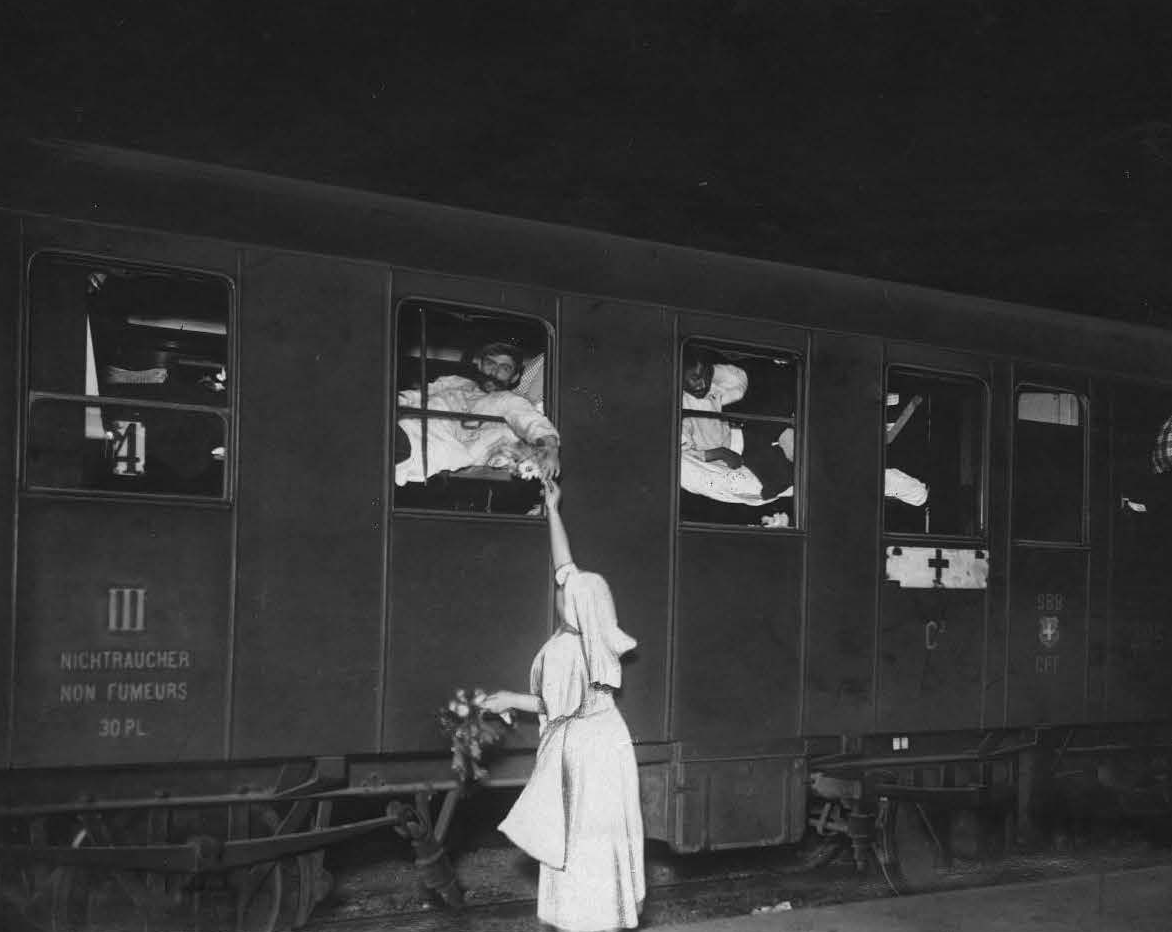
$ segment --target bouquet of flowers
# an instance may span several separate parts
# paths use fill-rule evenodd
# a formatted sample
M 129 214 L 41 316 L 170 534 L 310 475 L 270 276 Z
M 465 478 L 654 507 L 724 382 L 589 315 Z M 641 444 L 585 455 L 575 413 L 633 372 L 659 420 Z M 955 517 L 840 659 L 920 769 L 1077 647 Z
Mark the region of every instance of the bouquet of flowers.
M 548 455 L 547 449 L 540 445 L 518 440 L 502 442 L 491 450 L 487 458 L 487 465 L 494 468 L 506 469 L 512 475 L 524 480 L 539 479 L 543 473 L 542 467 Z
M 539 456 L 532 455 L 517 462 L 514 472 L 514 474 L 523 480 L 539 479 L 542 474 L 539 463 Z
M 454 696 L 439 712 L 439 720 L 441 728 L 451 741 L 452 769 L 457 772 L 464 783 L 473 783 L 483 779 L 488 773 L 482 762 L 486 749 L 501 743 L 508 727 L 513 725 L 512 714 L 506 711 L 498 715 L 485 709 L 482 704 L 486 696 L 485 690 L 479 688 L 468 690 L 462 688 L 456 690 Z

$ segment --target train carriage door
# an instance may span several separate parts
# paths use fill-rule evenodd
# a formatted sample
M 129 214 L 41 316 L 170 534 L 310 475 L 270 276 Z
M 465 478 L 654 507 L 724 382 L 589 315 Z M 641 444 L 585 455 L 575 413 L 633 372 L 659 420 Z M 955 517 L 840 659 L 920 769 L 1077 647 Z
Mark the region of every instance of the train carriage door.
M 1121 384 L 1113 387 L 1111 406 L 1112 435 L 1109 450 L 1112 489 L 1111 612 L 1104 719 L 1112 721 L 1165 719 L 1172 705 L 1169 671 L 1172 667 L 1172 575 L 1169 571 L 1169 555 L 1172 551 L 1172 391 L 1161 387 Z
M 1051 724 L 1082 720 L 1086 717 L 1089 570 L 1090 566 L 1089 463 L 1092 412 L 1087 379 L 1019 365 L 1015 371 L 1012 417 L 1013 452 L 1011 482 L 1007 689 L 1007 718 L 1010 725 Z
M 676 845 L 685 850 L 704 844 L 716 847 L 791 841 L 804 829 L 792 803 L 798 761 L 792 755 L 799 732 L 806 534 L 802 471 L 804 380 L 807 340 L 803 332 L 747 321 L 735 321 L 698 314 L 679 315 L 677 418 L 679 436 L 671 721 L 672 737 L 680 741 L 684 783 L 695 791 L 680 795 Z
M 231 578 L 234 387 L 232 344 L 235 255 L 225 248 L 160 237 L 33 223 L 28 228 L 25 406 L 18 521 L 13 763 L 18 766 L 79 766 L 217 757 L 222 753 Z
M 888 346 L 883 403 L 883 572 L 878 640 L 878 727 L 883 731 L 971 728 L 981 724 L 988 606 L 987 585 L 990 555 L 986 520 L 989 400 L 989 365 L 982 359 L 893 343 Z
M 805 342 L 802 334 L 681 314 L 679 417 L 680 449 L 673 696 L 673 732 L 691 748 L 713 751 L 775 749 L 797 734 L 804 548 L 803 505 L 799 472 L 801 391 Z
M 527 684 L 530 661 L 551 630 L 552 595 L 547 531 L 535 466 L 558 423 L 555 386 L 557 297 L 547 292 L 422 273 L 396 272 L 393 279 L 392 340 L 387 367 L 391 377 L 391 500 L 387 672 L 382 731 L 383 748 L 396 752 L 436 751 L 446 747 L 434 715 L 456 689 Z M 581 489 L 586 478 L 563 455 L 563 473 Z M 536 739 L 531 731 L 509 740 L 514 747 Z

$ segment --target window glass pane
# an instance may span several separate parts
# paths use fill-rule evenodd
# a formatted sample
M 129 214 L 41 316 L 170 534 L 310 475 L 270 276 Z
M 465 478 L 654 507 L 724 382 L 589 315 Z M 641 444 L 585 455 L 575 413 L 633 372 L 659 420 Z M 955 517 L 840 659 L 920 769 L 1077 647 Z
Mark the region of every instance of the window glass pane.
M 798 408 L 799 360 L 795 354 L 763 348 L 750 348 L 689 339 L 682 347 L 681 363 L 680 424 L 681 443 L 679 516 L 681 521 L 763 527 L 787 527 L 795 525 L 795 452 L 799 449 L 796 416 Z
M 538 473 L 556 458 L 560 439 L 546 412 L 549 381 L 550 332 L 545 322 L 524 316 L 414 300 L 400 306 L 397 325 L 397 397 L 395 443 L 395 506 L 400 507 L 502 514 L 541 514 L 541 488 Z
M 1033 388 L 1018 391 L 1015 407 L 1016 415 L 1013 508 L 1013 537 L 1026 540 L 1080 542 L 1083 537 L 1085 467 L 1084 411 L 1081 398 L 1073 393 Z
M 40 254 L 31 265 L 29 366 L 31 402 L 24 481 L 33 487 L 224 497 L 224 470 L 228 433 L 226 415 L 229 404 L 228 333 L 231 295 L 229 283 L 215 276 L 134 266 L 54 254 Z
M 884 515 L 887 532 L 969 536 L 978 536 L 982 533 L 981 514 L 986 388 L 979 380 L 892 367 L 888 374 L 885 415 Z
M 30 359 L 31 388 L 36 391 L 94 395 L 147 397 L 182 403 L 222 407 L 228 404 L 228 329 L 230 305 L 229 285 L 223 279 L 167 270 L 141 269 L 54 255 L 41 255 L 34 261 L 31 274 Z
M 224 459 L 227 446 L 225 421 L 220 414 L 132 404 L 83 405 L 72 401 L 40 398 L 33 401 L 29 422 L 26 461 L 26 482 L 30 487 L 220 497 L 224 494 Z

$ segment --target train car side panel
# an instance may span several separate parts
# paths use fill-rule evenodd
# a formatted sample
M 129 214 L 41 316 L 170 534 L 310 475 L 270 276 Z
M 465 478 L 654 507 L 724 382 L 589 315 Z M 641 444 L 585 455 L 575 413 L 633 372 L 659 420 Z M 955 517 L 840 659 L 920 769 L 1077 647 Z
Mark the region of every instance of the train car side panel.
M 1011 566 L 1013 585 L 1010 620 L 1009 721 L 1013 725 L 1058 724 L 1082 720 L 1085 716 L 1085 686 L 1087 655 L 1087 601 L 1086 590 L 1087 558 L 1085 553 L 1020 547 L 1015 550 Z
M 80 223 L 41 217 L 27 217 L 23 219 L 25 261 L 43 250 L 145 263 L 164 268 L 183 268 L 229 276 L 236 271 L 236 249 L 229 244 L 216 240 L 204 239 L 167 232 L 108 226 L 97 223 Z
M 883 731 L 938 730 L 980 726 L 985 622 L 985 592 L 977 590 L 949 591 L 932 588 L 906 588 L 889 584 L 884 587 L 879 648 L 880 658 L 880 691 L 878 727 Z
M 180 510 L 124 503 L 29 500 L 21 508 L 14 765 L 39 767 L 218 758 L 222 747 L 228 608 L 226 580 L 230 577 L 228 513 L 192 508 Z
M 0 436 L 11 438 L 16 436 L 17 410 L 16 402 L 20 369 L 18 362 L 18 336 L 20 332 L 22 259 L 19 220 L 13 215 L 0 212 L 0 372 L 7 374 L 0 378 Z M 9 764 L 13 678 L 12 674 L 14 622 L 12 574 L 13 544 L 16 517 L 15 450 L 6 444 L 0 459 L 0 561 L 0 657 L 5 685 L 0 690 L 0 768 Z
M 874 673 L 879 575 L 879 477 L 875 470 L 880 457 L 882 344 L 856 335 L 814 334 L 810 363 L 808 430 L 809 462 L 809 521 L 808 604 L 804 733 L 858 734 L 870 729 L 874 721 Z
M 443 750 L 446 742 L 437 724 L 437 712 L 458 688 L 529 690 L 530 662 L 551 631 L 552 601 L 547 530 L 538 522 L 459 521 L 448 518 L 397 515 L 392 528 L 391 580 L 392 592 L 387 693 L 383 745 L 391 753 Z M 510 748 L 536 745 L 536 732 L 528 721 L 507 739 Z
M 238 577 L 232 745 L 234 756 L 352 753 L 376 749 L 382 627 L 386 394 L 385 353 L 389 274 L 385 267 L 259 251 L 247 253 L 242 278 Z
M 1168 568 L 1172 546 L 1172 453 L 1165 444 L 1172 411 L 1172 391 L 1154 386 L 1121 383 L 1113 387 L 1111 461 L 1112 482 L 1111 613 L 1112 625 L 1108 639 L 1108 663 L 1104 717 L 1112 721 L 1165 719 L 1172 708 L 1172 578 Z
M 665 732 L 669 607 L 671 603 L 670 525 L 671 501 L 675 493 L 673 423 L 678 386 L 674 372 L 672 314 L 663 310 L 576 298 L 565 299 L 561 331 L 561 403 L 563 434 L 563 468 L 567 490 L 563 507 L 575 550 L 584 567 L 604 574 L 612 588 L 621 624 L 640 644 L 625 664 L 622 708 L 636 741 L 663 740 Z M 589 495 L 571 493 L 574 487 L 590 489 Z
M 759 754 L 777 750 L 797 735 L 800 692 L 801 600 L 804 547 L 800 538 L 778 536 L 763 543 L 759 536 L 683 531 L 680 536 L 680 574 L 678 590 L 673 699 L 673 722 L 685 756 L 725 753 Z

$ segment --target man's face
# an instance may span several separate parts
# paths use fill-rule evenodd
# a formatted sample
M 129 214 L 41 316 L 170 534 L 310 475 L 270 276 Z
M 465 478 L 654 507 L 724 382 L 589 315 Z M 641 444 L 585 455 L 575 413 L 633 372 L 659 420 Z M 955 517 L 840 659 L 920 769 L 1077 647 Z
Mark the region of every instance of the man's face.
M 713 375 L 713 366 L 698 362 L 684 370 L 682 379 L 684 391 L 696 398 L 704 398 L 708 393 Z
M 508 390 L 512 385 L 517 373 L 517 365 L 509 354 L 494 354 L 480 357 L 479 364 L 479 369 L 486 378 L 482 380 L 482 388 L 487 392 Z

